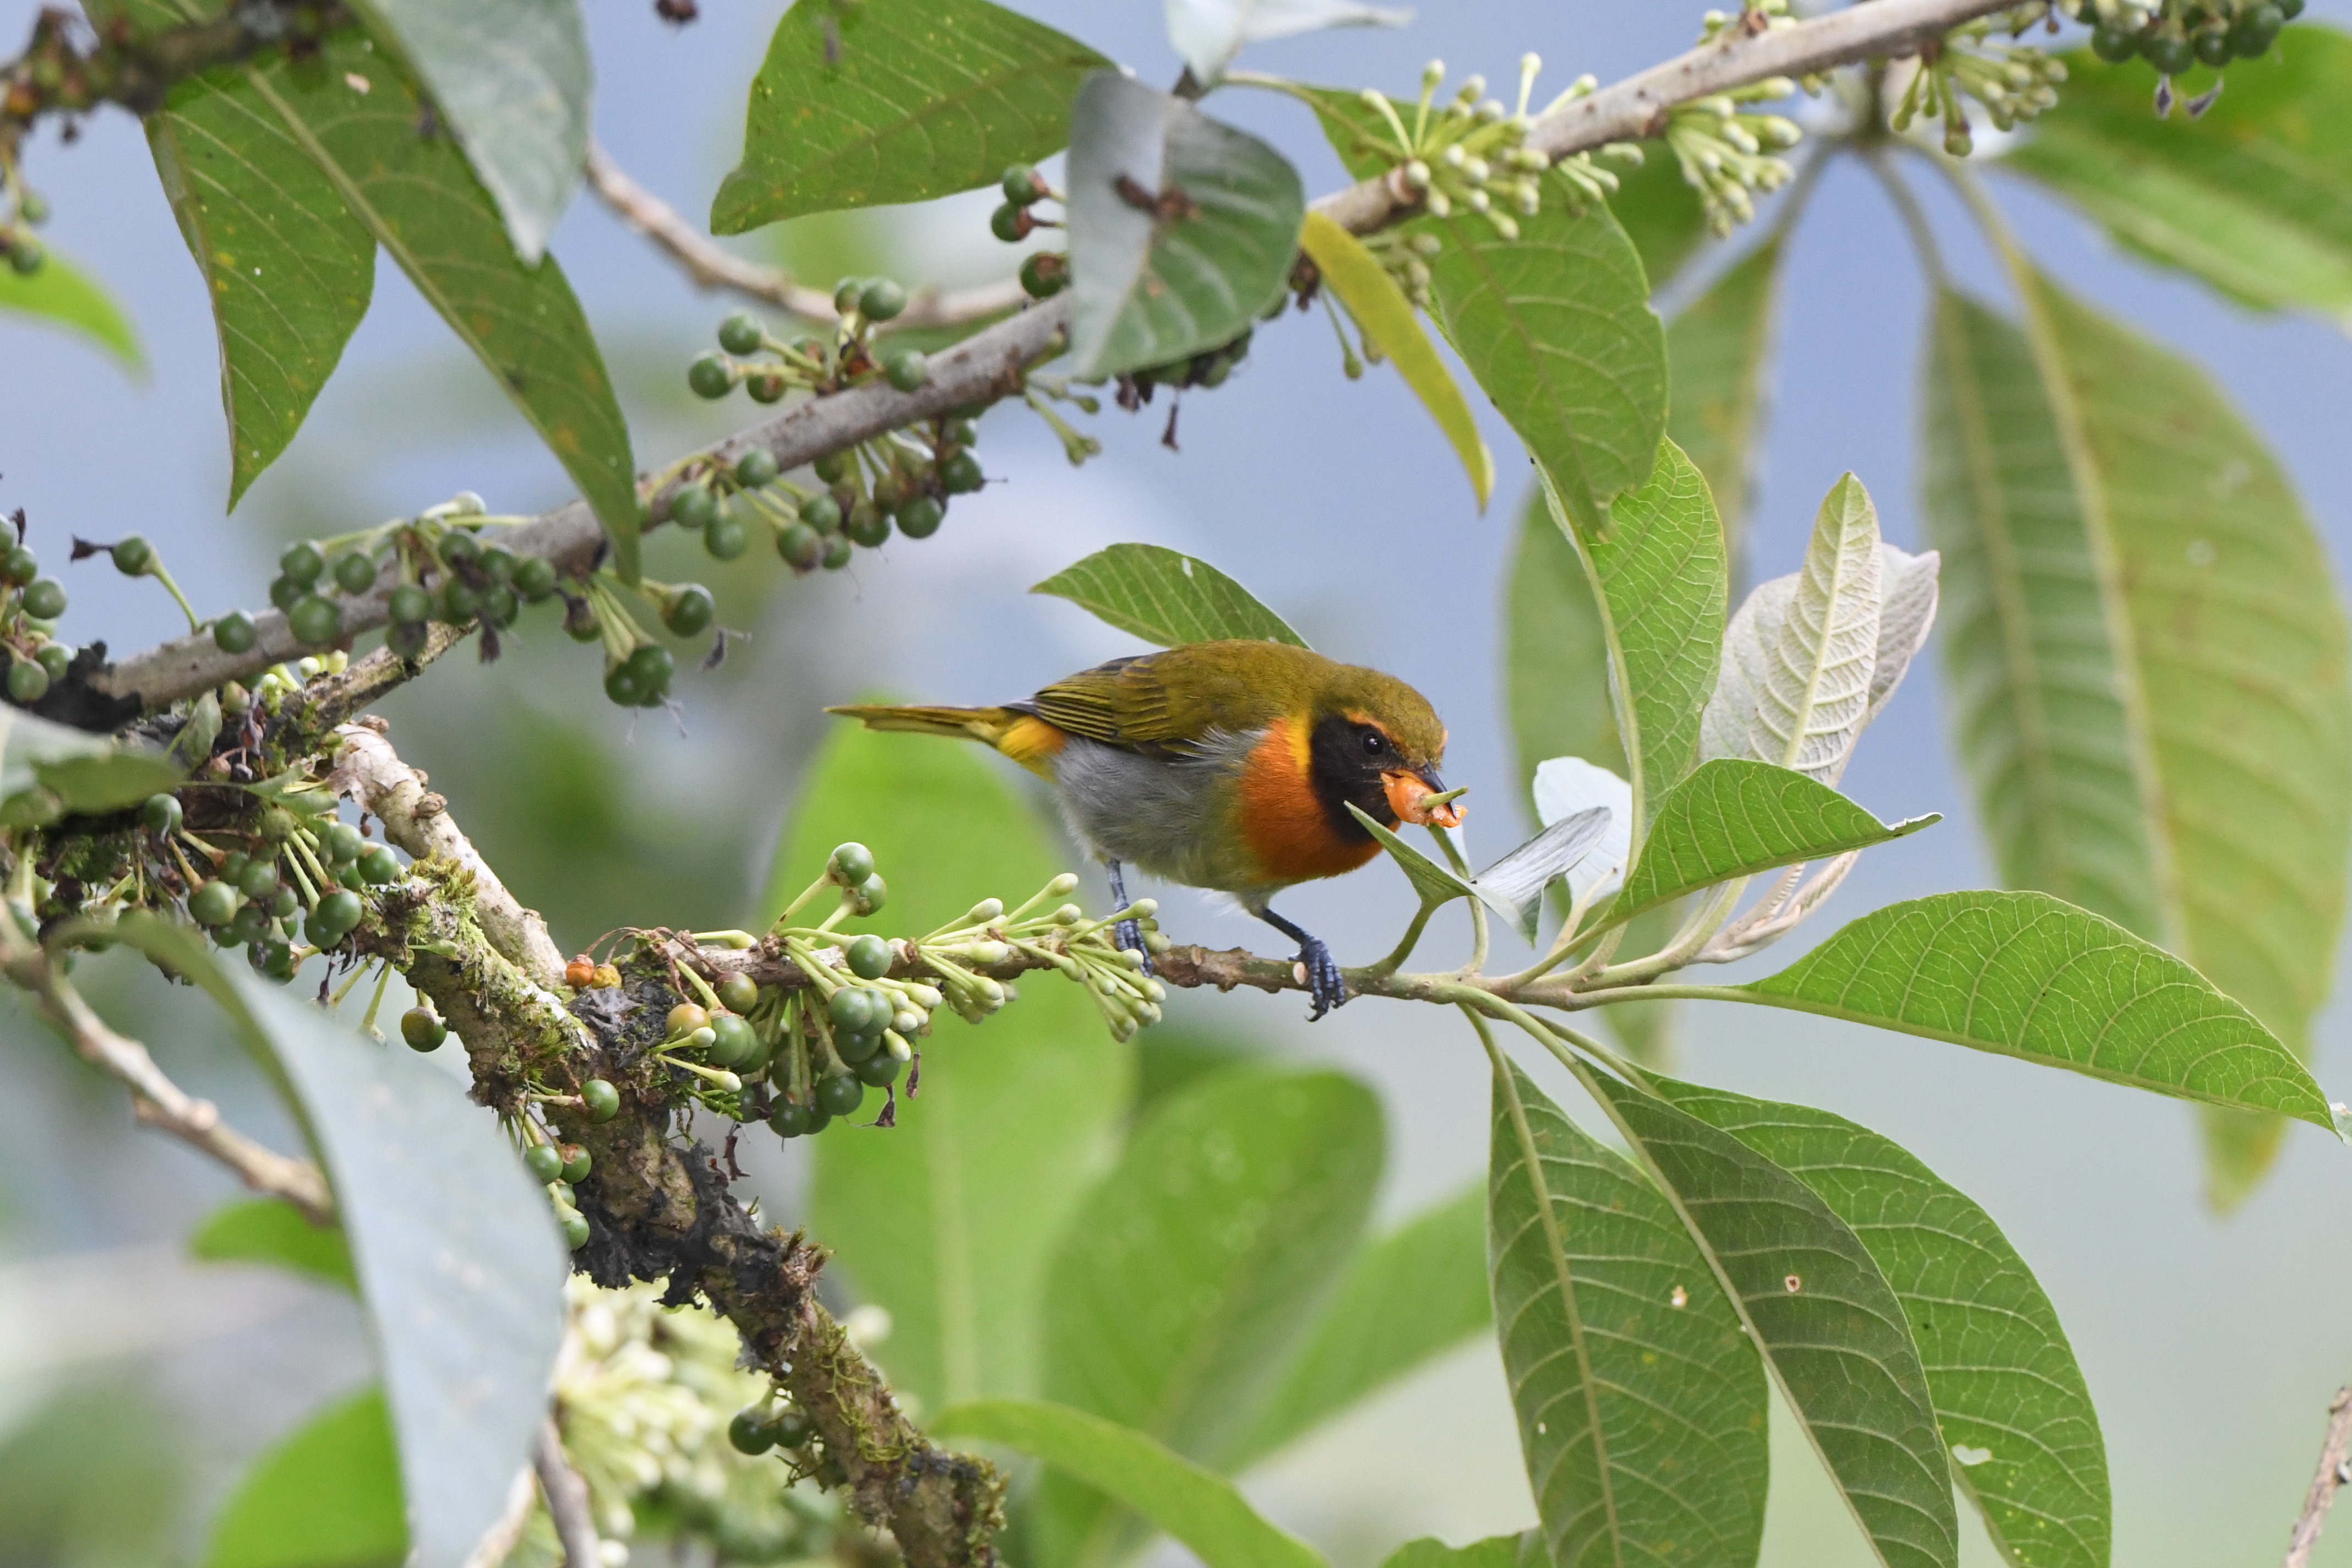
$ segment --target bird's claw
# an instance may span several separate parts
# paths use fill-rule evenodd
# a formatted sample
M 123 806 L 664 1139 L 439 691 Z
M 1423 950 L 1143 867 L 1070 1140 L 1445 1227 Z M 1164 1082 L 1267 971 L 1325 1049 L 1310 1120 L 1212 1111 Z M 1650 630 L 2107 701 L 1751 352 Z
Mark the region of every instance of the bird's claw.
M 1297 963 L 1304 971 L 1312 1005 L 1309 1022 L 1318 1020 L 1331 1010 L 1344 1005 L 1349 996 L 1339 969 L 1327 945 L 1319 939 L 1307 935 L 1303 941 Z
M 1154 973 L 1150 952 L 1144 938 L 1139 921 L 1132 919 L 1117 921 L 1114 928 L 1116 944 L 1120 948 L 1136 952 L 1142 959 L 1141 973 L 1149 977 Z

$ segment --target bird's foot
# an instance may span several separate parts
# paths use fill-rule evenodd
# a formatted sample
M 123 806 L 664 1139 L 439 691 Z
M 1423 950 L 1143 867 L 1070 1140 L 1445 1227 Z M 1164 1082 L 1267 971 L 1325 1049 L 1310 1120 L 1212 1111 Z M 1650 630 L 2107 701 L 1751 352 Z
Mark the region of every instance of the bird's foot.
M 1117 921 L 1114 928 L 1115 942 L 1119 948 L 1134 952 L 1141 958 L 1141 973 L 1148 976 L 1155 973 L 1139 920 L 1129 919 Z
M 1318 937 L 1305 935 L 1296 963 L 1303 972 L 1312 1003 L 1309 1022 L 1316 1021 L 1349 1000 L 1346 987 L 1339 967 L 1326 944 Z

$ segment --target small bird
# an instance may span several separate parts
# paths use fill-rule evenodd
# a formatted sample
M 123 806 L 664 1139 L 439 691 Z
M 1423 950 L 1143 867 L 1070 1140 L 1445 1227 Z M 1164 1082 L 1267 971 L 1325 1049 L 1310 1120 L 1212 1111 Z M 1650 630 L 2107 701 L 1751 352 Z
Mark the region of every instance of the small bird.
M 1375 837 L 1346 809 L 1350 803 L 1387 827 L 1402 823 L 1458 826 L 1462 814 L 1444 795 L 1438 773 L 1447 733 L 1428 700 L 1401 679 L 1280 643 L 1225 639 L 1116 659 L 1050 685 L 1027 700 L 984 708 L 854 705 L 828 709 L 876 729 L 980 740 L 1053 784 L 1071 828 L 1105 862 L 1114 900 L 1127 906 L 1121 867 L 1131 864 L 1170 881 L 1223 892 L 1298 943 L 1317 1019 L 1347 998 L 1328 946 L 1268 907 L 1284 888 L 1357 869 L 1379 853 Z M 1140 931 L 1122 931 L 1122 942 L 1139 948 Z

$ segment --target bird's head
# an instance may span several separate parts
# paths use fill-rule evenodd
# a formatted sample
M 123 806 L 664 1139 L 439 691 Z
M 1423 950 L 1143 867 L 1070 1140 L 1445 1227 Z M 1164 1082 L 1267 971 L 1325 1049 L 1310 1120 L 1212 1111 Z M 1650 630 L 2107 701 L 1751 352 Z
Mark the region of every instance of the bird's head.
M 1444 793 L 1439 772 L 1448 734 L 1428 700 L 1405 682 L 1373 670 L 1339 665 L 1315 703 L 1310 730 L 1310 771 L 1320 794 L 1349 802 L 1386 826 L 1400 823 L 1458 826 L 1463 814 L 1451 800 L 1430 804 L 1429 797 Z

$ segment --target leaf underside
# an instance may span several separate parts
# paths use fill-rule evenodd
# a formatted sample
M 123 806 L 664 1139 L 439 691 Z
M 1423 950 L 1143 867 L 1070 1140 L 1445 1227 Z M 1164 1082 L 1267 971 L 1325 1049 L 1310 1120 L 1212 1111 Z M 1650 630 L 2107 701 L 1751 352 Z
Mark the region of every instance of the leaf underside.
M 1061 597 L 1087 609 L 1107 623 L 1163 647 L 1226 639 L 1260 640 L 1307 647 L 1296 632 L 1235 581 L 1204 561 L 1160 546 L 1122 542 L 1097 552 L 1034 585 L 1030 592 Z

